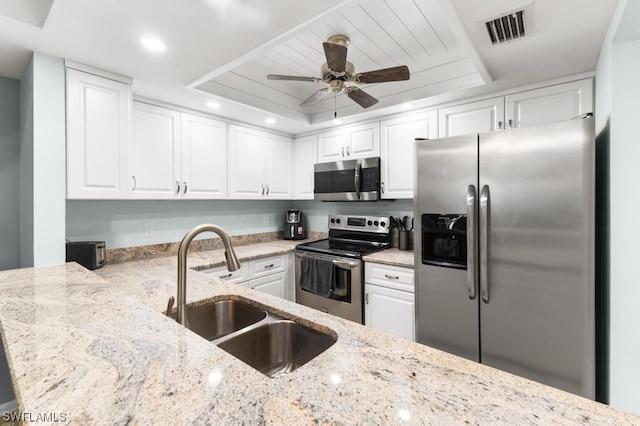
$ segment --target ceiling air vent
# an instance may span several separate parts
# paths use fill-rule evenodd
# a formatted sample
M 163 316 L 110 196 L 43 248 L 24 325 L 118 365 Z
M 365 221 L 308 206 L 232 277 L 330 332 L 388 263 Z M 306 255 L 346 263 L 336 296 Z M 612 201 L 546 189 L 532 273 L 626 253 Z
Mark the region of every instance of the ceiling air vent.
M 525 29 L 524 10 L 520 10 L 494 19 L 486 22 L 485 25 L 492 43 L 493 45 L 500 44 L 516 40 L 525 36 Z

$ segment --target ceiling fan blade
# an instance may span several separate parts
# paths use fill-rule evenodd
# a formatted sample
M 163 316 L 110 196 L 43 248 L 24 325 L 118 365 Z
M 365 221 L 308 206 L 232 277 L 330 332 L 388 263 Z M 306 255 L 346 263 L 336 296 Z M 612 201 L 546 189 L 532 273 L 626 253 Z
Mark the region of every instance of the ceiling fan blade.
M 321 80 L 315 77 L 306 77 L 298 76 L 284 75 L 268 74 L 266 79 L 273 80 L 278 80 L 297 81 L 314 82 L 319 81 Z
M 360 89 L 352 86 L 347 89 L 347 96 L 364 108 L 367 108 L 379 102 L 379 100 Z
M 300 106 L 308 106 L 316 103 L 332 93 L 330 88 L 324 88 L 317 91 L 312 95 L 300 104 Z
M 358 83 L 374 83 L 395 81 L 410 80 L 410 73 L 407 65 L 371 71 L 357 74 L 353 76 L 353 80 Z
M 332 43 L 327 42 L 323 42 L 323 45 L 325 54 L 329 68 L 335 72 L 345 72 L 347 53 L 347 47 L 340 45 Z

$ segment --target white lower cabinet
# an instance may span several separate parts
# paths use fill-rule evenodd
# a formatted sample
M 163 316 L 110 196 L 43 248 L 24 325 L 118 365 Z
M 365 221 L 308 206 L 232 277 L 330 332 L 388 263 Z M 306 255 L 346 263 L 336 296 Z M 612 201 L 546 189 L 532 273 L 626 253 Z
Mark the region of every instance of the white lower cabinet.
M 293 301 L 294 294 L 293 283 L 293 277 L 294 273 L 291 267 L 293 264 L 293 254 L 284 254 L 241 262 L 241 269 L 231 272 L 227 270 L 226 265 L 222 265 L 214 268 L 199 270 L 203 273 L 230 282 L 243 285 L 243 286 L 285 299 Z
M 365 325 L 399 337 L 415 341 L 415 308 L 414 285 L 414 269 L 365 262 Z

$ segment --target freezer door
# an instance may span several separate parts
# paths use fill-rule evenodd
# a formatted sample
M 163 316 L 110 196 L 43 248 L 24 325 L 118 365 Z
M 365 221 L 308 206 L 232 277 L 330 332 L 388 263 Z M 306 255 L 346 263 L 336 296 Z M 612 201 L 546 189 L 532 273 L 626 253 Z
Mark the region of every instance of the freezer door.
M 472 233 L 476 227 L 477 206 L 469 191 L 477 192 L 478 135 L 469 135 L 416 142 L 416 155 L 414 213 L 415 221 L 414 238 L 416 274 L 416 341 L 474 360 L 479 361 L 479 330 L 478 326 L 479 308 L 477 293 L 475 262 L 471 261 L 466 266 L 458 264 L 461 256 L 446 250 L 456 250 L 458 246 L 466 245 L 466 259 L 472 259 L 477 250 Z M 464 222 L 454 218 L 466 215 L 466 229 L 470 236 L 466 241 L 446 241 L 446 232 L 428 234 L 426 215 L 442 216 L 438 225 L 451 235 Z M 427 254 L 440 254 L 440 260 L 435 262 L 425 261 Z M 429 238 L 441 238 L 430 246 L 426 247 Z M 458 261 L 446 262 L 447 257 Z
M 593 399 L 595 395 L 594 231 L 594 121 L 590 118 L 480 135 L 479 143 L 480 223 L 480 265 L 488 265 L 481 272 L 480 294 L 481 362 L 549 385 Z

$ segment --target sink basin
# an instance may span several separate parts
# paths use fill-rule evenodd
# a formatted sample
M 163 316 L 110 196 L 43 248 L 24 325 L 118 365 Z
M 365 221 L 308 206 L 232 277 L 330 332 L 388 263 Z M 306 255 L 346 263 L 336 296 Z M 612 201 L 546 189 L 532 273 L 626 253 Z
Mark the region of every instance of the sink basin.
M 292 372 L 326 350 L 336 342 L 336 338 L 324 333 L 312 329 L 290 320 L 275 320 L 251 328 L 217 344 L 219 347 L 267 376 L 272 377 Z
M 235 332 L 258 322 L 266 318 L 267 314 L 265 311 L 252 305 L 236 300 L 220 300 L 208 304 L 187 308 L 187 316 L 189 327 L 195 333 L 208 340 L 214 340 Z

